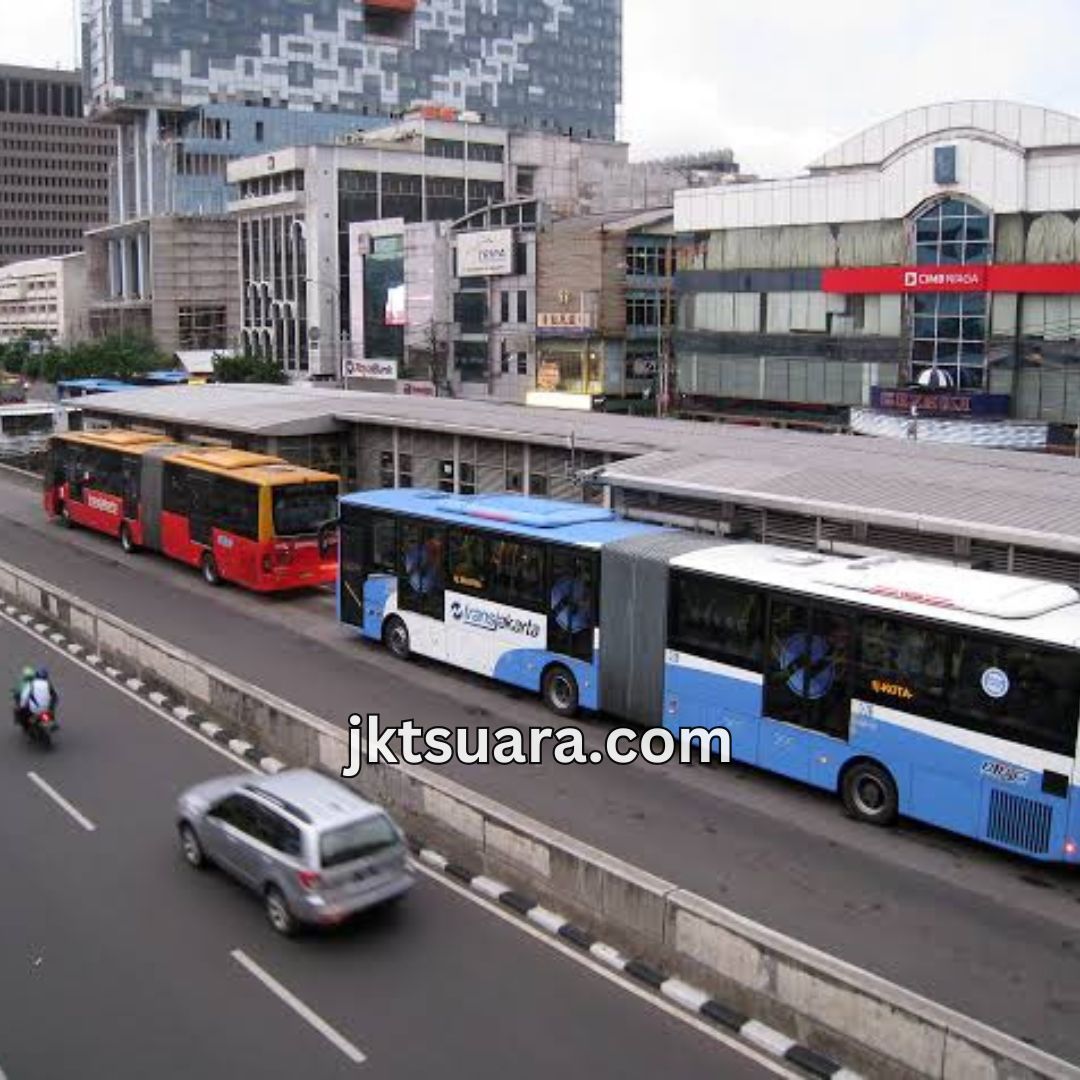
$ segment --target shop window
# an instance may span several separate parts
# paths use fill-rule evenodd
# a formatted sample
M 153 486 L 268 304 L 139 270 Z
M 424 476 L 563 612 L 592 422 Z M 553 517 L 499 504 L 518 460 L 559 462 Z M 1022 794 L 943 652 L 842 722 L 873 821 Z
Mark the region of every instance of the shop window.
M 395 486 L 394 467 L 394 456 L 393 451 L 382 451 L 380 454 L 379 473 L 379 479 L 380 487 L 385 488 L 391 488 Z

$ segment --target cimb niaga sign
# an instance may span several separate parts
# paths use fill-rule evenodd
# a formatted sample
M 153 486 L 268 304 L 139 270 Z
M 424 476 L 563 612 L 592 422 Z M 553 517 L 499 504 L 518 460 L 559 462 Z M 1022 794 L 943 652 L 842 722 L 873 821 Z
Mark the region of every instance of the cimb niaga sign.
M 840 268 L 823 270 L 821 276 L 821 292 L 841 294 L 899 294 L 933 292 L 970 292 L 1056 294 L 1080 294 L 1080 264 L 1066 263 L 1062 264 L 1010 264 Z

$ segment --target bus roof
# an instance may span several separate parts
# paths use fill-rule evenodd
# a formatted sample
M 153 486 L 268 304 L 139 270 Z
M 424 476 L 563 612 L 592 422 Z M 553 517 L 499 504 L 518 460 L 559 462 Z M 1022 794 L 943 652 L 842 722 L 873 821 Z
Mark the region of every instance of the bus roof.
M 1014 575 L 979 571 L 905 556 L 881 555 L 851 559 L 768 545 L 746 543 L 703 549 L 671 560 L 673 566 L 783 590 L 1010 635 L 1036 639 L 1068 647 L 1080 647 L 1080 594 L 1073 587 Z
M 57 440 L 114 449 L 126 452 L 138 453 L 155 446 L 169 444 L 173 441 L 162 435 L 118 429 L 112 429 L 104 431 L 69 432 L 53 436 Z
M 226 447 L 201 447 L 183 445 L 167 456 L 168 461 L 231 476 L 244 481 L 272 486 L 291 484 L 324 482 L 337 483 L 339 479 L 336 475 L 288 463 L 277 457 Z
M 628 521 L 603 508 L 565 501 L 507 494 L 463 496 L 425 489 L 399 488 L 353 493 L 342 498 L 342 504 L 411 515 L 453 524 L 468 524 L 480 529 L 585 547 L 599 548 L 608 543 L 639 535 L 672 531 L 659 526 Z

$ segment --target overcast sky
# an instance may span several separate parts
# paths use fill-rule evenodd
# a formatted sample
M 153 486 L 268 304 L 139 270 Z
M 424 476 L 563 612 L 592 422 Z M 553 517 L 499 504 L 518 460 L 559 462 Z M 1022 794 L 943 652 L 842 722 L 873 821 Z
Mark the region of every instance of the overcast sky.
M 1080 0 L 838 0 L 625 0 L 623 136 L 631 141 L 634 158 L 731 146 L 745 171 L 769 175 L 796 172 L 841 139 L 913 105 L 970 97 L 1010 98 L 1080 114 L 1080 86 L 1073 50 L 1080 35 Z M 0 62 L 70 66 L 74 60 L 75 0 L 0 0 Z

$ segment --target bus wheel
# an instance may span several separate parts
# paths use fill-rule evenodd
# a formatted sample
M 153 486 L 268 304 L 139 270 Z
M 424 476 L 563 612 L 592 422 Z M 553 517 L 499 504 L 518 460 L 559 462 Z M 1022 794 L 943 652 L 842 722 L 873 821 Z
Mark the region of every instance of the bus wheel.
M 134 554 L 137 549 L 132 539 L 129 526 L 125 523 L 120 526 L 119 539 L 121 547 L 125 554 Z
M 546 706 L 559 716 L 572 717 L 577 714 L 579 703 L 579 694 L 576 680 L 571 672 L 560 664 L 551 667 L 545 672 L 542 683 L 542 698 Z
M 386 620 L 383 629 L 383 641 L 388 650 L 398 659 L 405 660 L 409 658 L 411 650 L 410 645 L 410 638 L 407 626 L 400 617 L 393 615 Z
M 898 812 L 898 794 L 895 782 L 887 770 L 872 762 L 862 761 L 853 765 L 844 773 L 841 784 L 842 799 L 847 812 L 856 819 L 867 823 L 882 826 L 891 825 L 896 819 Z
M 201 562 L 201 570 L 205 581 L 212 586 L 217 586 L 221 584 L 221 577 L 212 553 L 205 553 Z

